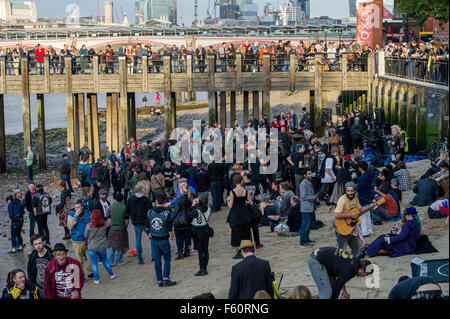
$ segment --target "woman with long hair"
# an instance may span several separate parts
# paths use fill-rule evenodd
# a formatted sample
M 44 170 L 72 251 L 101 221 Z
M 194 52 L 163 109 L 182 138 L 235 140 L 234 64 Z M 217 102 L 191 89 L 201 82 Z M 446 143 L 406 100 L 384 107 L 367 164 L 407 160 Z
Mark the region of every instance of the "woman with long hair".
M 231 229 L 231 246 L 238 248 L 242 240 L 251 240 L 250 225 L 252 220 L 251 207 L 253 204 L 251 197 L 247 190 L 242 186 L 243 180 L 242 176 L 240 174 L 233 177 L 233 182 L 236 186 L 230 193 L 228 200 L 228 206 L 230 209 L 227 219 Z M 237 252 L 233 259 L 240 259 L 241 255 Z
M 7 285 L 3 290 L 1 299 L 43 299 L 39 291 L 38 287 L 31 282 L 27 280 L 26 276 L 24 271 L 20 269 L 14 269 L 8 273 L 7 280 Z
M 113 199 L 116 199 L 117 192 L 121 192 L 124 185 L 124 176 L 125 172 L 123 168 L 120 166 L 120 162 L 119 160 L 115 160 L 113 169 L 111 171 L 111 180 L 113 187 Z
M 92 210 L 91 219 L 85 230 L 85 236 L 87 244 L 88 253 L 90 257 L 91 261 L 91 266 L 95 281 L 94 282 L 95 284 L 99 284 L 98 260 L 100 260 L 108 273 L 113 280 L 115 277 L 111 268 L 111 264 L 107 256 L 107 248 L 108 244 L 107 237 L 107 225 L 105 222 L 103 214 L 99 209 Z

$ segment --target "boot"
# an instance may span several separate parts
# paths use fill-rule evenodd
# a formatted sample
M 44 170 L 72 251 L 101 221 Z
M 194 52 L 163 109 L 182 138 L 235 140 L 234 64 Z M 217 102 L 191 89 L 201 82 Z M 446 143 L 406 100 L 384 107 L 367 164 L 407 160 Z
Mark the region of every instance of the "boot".
M 182 253 L 180 252 L 178 252 L 176 259 L 175 257 L 176 260 L 183 259 L 184 257 Z
M 186 248 L 184 253 L 184 257 L 189 257 L 190 256 L 190 252 L 189 248 Z
M 204 270 L 202 269 L 200 269 L 196 274 L 195 272 L 195 276 L 202 276 L 206 275 Z

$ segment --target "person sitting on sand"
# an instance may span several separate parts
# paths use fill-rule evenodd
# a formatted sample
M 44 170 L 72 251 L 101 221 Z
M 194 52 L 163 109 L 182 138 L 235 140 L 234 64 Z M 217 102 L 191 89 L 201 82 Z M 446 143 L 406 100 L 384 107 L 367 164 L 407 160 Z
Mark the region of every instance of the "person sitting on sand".
M 417 194 L 411 202 L 412 205 L 419 206 L 427 206 L 431 205 L 434 201 L 438 199 L 439 195 L 439 187 L 436 181 L 431 178 L 433 174 L 432 170 L 428 170 L 416 184 L 413 189 L 413 192 Z
M 407 207 L 404 213 L 402 225 L 399 235 L 393 236 L 381 235 L 373 242 L 366 247 L 366 254 L 370 257 L 374 257 L 380 254 L 389 254 L 391 258 L 413 253 L 415 252 L 417 242 L 420 236 L 420 226 L 416 219 L 417 212 L 415 207 Z
M 311 293 L 309 289 L 306 287 L 301 285 L 296 287 L 295 286 L 291 299 L 312 299 Z
M 407 276 L 403 276 L 399 278 L 397 285 L 396 284 L 392 289 L 389 294 L 388 299 L 442 299 L 443 297 L 441 288 L 432 278 L 425 276 L 416 277 L 410 278 Z
M 283 223 L 278 224 L 274 229 L 274 230 L 278 235 L 283 236 L 291 237 L 300 235 L 299 231 L 301 227 L 302 219 L 300 211 L 300 200 L 298 196 L 291 197 L 291 207 L 289 211 L 287 219 L 285 224 Z

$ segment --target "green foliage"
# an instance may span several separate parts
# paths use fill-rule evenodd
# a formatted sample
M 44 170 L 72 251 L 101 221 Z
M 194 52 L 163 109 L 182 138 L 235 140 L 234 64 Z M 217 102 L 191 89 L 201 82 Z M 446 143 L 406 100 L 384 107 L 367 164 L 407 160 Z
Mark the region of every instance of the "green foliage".
M 449 21 L 449 8 L 450 0 L 399 0 L 399 7 L 400 11 L 407 14 L 407 16 L 415 19 L 419 25 L 423 25 L 423 24 L 430 16 L 438 20 L 439 20 L 441 26 Z

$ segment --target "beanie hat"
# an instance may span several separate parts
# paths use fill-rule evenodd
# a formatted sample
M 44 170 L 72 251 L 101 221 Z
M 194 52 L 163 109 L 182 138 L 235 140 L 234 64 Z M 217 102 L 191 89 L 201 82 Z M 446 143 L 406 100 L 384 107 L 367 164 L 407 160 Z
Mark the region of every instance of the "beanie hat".
M 415 207 L 407 207 L 404 214 L 407 215 L 416 215 L 417 213 L 417 211 Z

